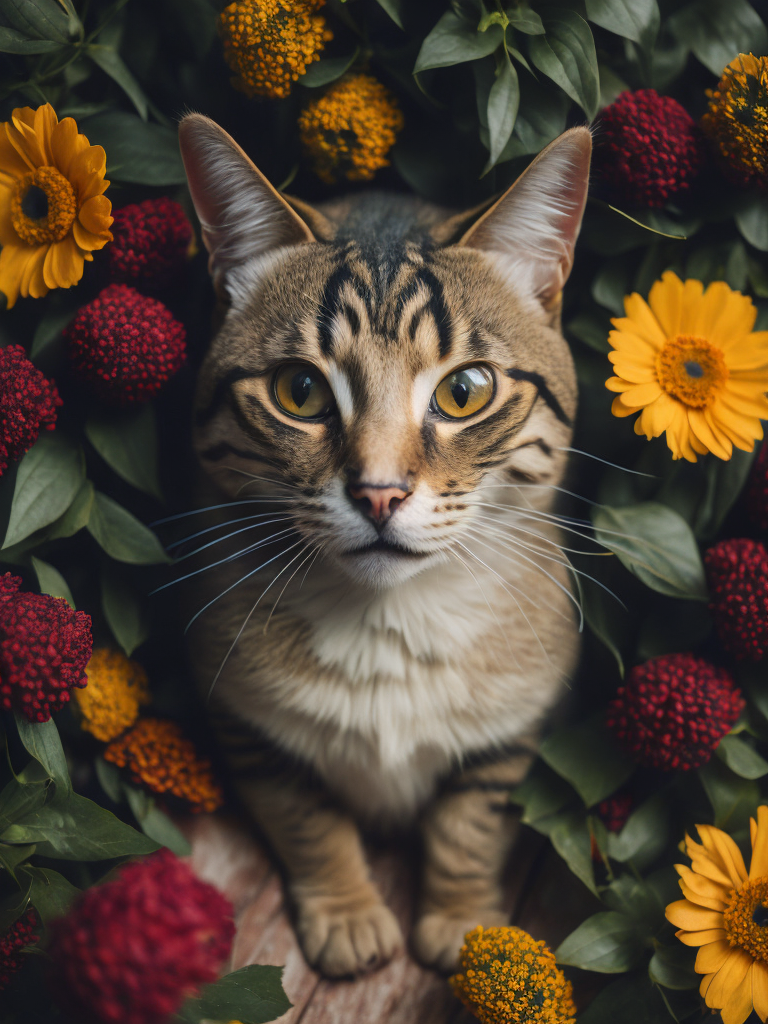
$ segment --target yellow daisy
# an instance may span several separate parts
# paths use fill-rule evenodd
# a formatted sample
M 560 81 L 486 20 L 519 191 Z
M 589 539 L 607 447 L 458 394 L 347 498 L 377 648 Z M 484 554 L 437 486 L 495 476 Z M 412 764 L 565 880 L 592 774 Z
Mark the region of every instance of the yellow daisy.
M 103 194 L 110 182 L 105 179 L 106 159 L 102 146 L 91 146 L 72 118 L 59 121 L 51 105 L 46 104 L 34 110 L 28 107 L 14 109 L 10 122 L 0 124 L 0 289 L 6 295 L 8 308 L 13 306 L 18 296 L 42 297 L 55 287 L 69 288 L 81 279 L 85 260 L 93 260 L 92 251 L 100 249 L 111 240 L 111 203 Z
M 709 1008 L 721 1011 L 723 1024 L 744 1024 L 753 1008 L 762 1022 L 768 1021 L 768 806 L 759 806 L 756 820 L 751 820 L 752 858 L 748 874 L 741 852 L 732 838 L 713 826 L 697 825 L 701 845 L 686 836 L 686 850 L 693 866 L 676 865 L 685 899 L 670 904 L 666 910 L 666 918 L 679 928 L 677 936 L 684 944 L 699 947 L 695 965 L 696 972 L 704 975 L 699 990 Z
M 709 452 L 724 460 L 730 459 L 734 446 L 749 452 L 763 435 L 760 419 L 768 418 L 768 331 L 752 331 L 757 313 L 751 299 L 718 280 L 705 289 L 697 280 L 682 281 L 669 270 L 651 288 L 647 303 L 637 292 L 625 298 L 625 317 L 613 319 L 609 340 L 615 350 L 608 355 L 616 374 L 605 383 L 609 390 L 619 393 L 612 404 L 613 415 L 624 417 L 640 412 L 634 431 L 651 439 L 664 433 L 674 458 L 692 461 Z

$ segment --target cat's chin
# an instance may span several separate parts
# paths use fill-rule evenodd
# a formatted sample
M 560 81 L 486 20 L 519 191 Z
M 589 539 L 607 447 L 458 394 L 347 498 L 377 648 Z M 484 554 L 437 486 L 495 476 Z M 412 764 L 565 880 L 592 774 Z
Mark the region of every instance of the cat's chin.
M 375 544 L 368 547 L 347 552 L 338 558 L 338 562 L 345 574 L 356 583 L 371 589 L 389 589 L 420 573 L 440 560 L 440 552 L 421 553 L 390 545 Z

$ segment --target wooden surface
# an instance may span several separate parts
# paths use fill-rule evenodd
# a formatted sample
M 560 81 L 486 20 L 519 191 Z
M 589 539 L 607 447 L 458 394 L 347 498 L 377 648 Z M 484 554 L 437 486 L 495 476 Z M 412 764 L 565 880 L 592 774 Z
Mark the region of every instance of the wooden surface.
M 246 827 L 231 818 L 203 816 L 184 823 L 184 830 L 193 845 L 192 864 L 199 875 L 222 890 L 234 904 L 237 924 L 231 970 L 253 963 L 284 965 L 283 985 L 294 1007 L 281 1019 L 281 1024 L 475 1024 L 476 1020 L 454 999 L 444 978 L 419 966 L 406 951 L 378 972 L 353 981 L 326 981 L 306 965 L 296 940 L 284 899 L 281 876 Z M 509 865 L 506 888 L 510 920 L 555 946 L 594 908 L 589 894 L 539 836 L 525 829 Z M 406 936 L 409 932 L 417 882 L 415 855 L 407 842 L 399 839 L 385 846 L 368 849 L 372 872 L 384 898 L 400 921 Z

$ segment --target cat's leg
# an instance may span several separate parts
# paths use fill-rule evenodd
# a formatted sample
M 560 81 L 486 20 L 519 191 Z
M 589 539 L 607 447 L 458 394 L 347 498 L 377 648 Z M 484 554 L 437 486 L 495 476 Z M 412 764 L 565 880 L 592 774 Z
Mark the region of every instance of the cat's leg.
M 233 781 L 244 803 L 269 840 L 286 871 L 290 895 L 295 906 L 297 931 L 307 961 L 325 976 L 338 977 L 368 972 L 386 963 L 403 944 L 399 925 L 372 882 L 357 826 L 351 817 L 333 802 L 328 793 L 303 767 L 281 755 L 271 744 L 247 729 L 244 723 L 229 718 L 225 729 L 219 720 L 217 734 L 232 769 Z
M 507 794 L 525 777 L 534 755 L 528 746 L 521 745 L 497 760 L 465 770 L 453 778 L 447 788 L 427 811 L 422 822 L 425 862 L 418 917 L 413 934 L 414 952 L 424 964 L 446 971 L 453 970 L 466 932 L 481 923 L 484 927 L 508 923 L 508 916 L 502 906 L 501 878 L 518 829 L 518 820 Z

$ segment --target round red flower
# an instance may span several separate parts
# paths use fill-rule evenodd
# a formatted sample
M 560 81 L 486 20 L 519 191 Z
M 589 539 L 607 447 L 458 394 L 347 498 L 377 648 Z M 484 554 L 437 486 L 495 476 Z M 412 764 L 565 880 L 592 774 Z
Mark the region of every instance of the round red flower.
M 662 207 L 673 196 L 687 189 L 703 165 L 703 145 L 700 131 L 691 117 L 677 101 L 667 96 L 660 96 L 653 88 L 623 92 L 615 102 L 601 112 L 595 152 L 596 171 L 606 191 L 615 203 L 631 206 Z
M 80 310 L 64 332 L 68 345 L 69 357 L 75 373 L 86 382 L 100 399 L 113 405 L 124 406 L 146 402 L 155 396 L 185 362 L 185 328 L 160 301 L 140 294 L 134 289 L 122 284 L 114 284 L 103 289 L 97 298 Z
M 768 531 L 768 443 L 763 443 L 752 468 L 746 492 L 746 503 L 749 516 L 756 525 L 763 530 Z
M 215 980 L 230 951 L 234 930 L 232 905 L 212 886 L 198 879 L 187 865 L 166 849 L 122 867 L 114 879 L 85 891 L 67 915 L 53 923 L 49 952 L 52 963 L 50 982 L 52 993 L 80 1020 L 102 1024 L 164 1024 L 199 987 Z
M 192 227 L 182 206 L 166 196 L 123 207 L 115 212 L 112 227 L 113 241 L 107 250 L 111 277 L 116 281 L 132 283 L 143 280 L 158 286 L 165 284 L 174 278 L 186 263 L 193 245 Z
M 20 591 L 21 579 L 8 573 L 0 578 L 0 708 L 19 711 L 31 722 L 46 722 L 69 701 L 71 688 L 86 686 L 85 668 L 92 653 L 91 618 L 84 611 L 74 611 L 64 599 Z
M 24 962 L 20 950 L 25 947 L 33 945 L 40 940 L 37 931 L 38 920 L 34 910 L 30 909 L 20 918 L 16 921 L 4 935 L 0 935 L 0 991 L 8 987 L 14 975 L 20 970 Z
M 634 807 L 634 801 L 632 795 L 628 793 L 622 793 L 611 796 L 597 805 L 597 814 L 609 832 L 616 834 L 620 832 L 626 823 Z
M 768 551 L 763 543 L 746 539 L 722 540 L 707 551 L 704 559 L 710 595 L 710 608 L 721 644 L 738 659 L 760 661 L 768 649 Z
M 673 654 L 654 658 L 632 669 L 625 682 L 609 705 L 606 722 L 622 745 L 641 764 L 666 770 L 697 768 L 709 761 L 721 738 L 730 731 L 744 706 L 744 700 L 727 671 L 691 654 Z
M 34 445 L 42 429 L 53 430 L 56 422 L 56 409 L 63 404 L 55 384 L 33 365 L 21 345 L 9 345 L 0 349 L 0 476 L 10 463 L 16 461 Z

